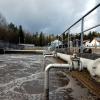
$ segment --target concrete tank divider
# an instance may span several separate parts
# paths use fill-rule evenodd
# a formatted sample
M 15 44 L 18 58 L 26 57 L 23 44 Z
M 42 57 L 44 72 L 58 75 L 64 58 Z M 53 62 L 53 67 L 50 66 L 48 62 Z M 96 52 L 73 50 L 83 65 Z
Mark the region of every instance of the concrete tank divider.
M 5 50 L 5 54 L 43 54 L 44 50 Z

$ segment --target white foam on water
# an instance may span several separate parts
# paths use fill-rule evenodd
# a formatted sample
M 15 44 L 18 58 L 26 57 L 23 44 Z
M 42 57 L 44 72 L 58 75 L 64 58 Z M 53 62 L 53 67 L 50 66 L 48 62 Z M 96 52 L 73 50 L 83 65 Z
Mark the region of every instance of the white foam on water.
M 0 68 L 4 68 L 6 65 L 7 64 L 0 64 Z
M 26 70 L 32 67 L 33 68 L 35 67 L 36 68 L 38 64 L 40 71 L 41 71 L 42 67 L 41 69 L 41 62 L 42 64 L 41 60 L 41 56 L 29 55 L 3 55 L 1 56 L 0 54 L 0 59 L 1 63 L 0 64 L 0 68 L 4 68 L 2 69 L 9 71 L 7 70 L 9 69 L 5 69 L 5 67 L 9 68 L 14 66 L 14 68 L 18 70 L 20 70 L 17 72 L 15 72 L 16 74 L 21 73 L 19 71 L 22 71 Z M 15 91 L 14 89 L 17 87 L 19 87 L 25 82 L 37 80 L 43 79 L 41 78 L 43 75 L 42 76 L 43 72 L 42 72 L 39 72 L 34 74 L 30 73 L 32 75 L 28 76 L 17 78 L 7 83 L 0 84 L 0 88 L 2 88 L 2 91 L 0 91 L 0 94 L 2 93 L 5 94 L 1 96 L 1 94 L 0 97 L 4 97 L 5 98 L 4 100 L 13 100 L 11 95 L 15 95 L 13 94 L 18 95 L 16 94 L 21 95 L 23 94 L 20 92 Z M 41 94 L 30 94 L 24 93 L 23 96 L 26 95 L 28 99 L 29 100 L 41 100 Z M 18 69 L 17 69 L 15 65 L 21 66 L 22 67 L 21 70 L 18 66 Z M 9 97 L 6 99 L 7 95 Z M 8 76 L 9 72 L 7 74 Z M 13 70 L 12 68 L 11 71 Z M 27 73 L 29 72 L 24 72 Z M 39 82 L 41 82 L 40 80 Z M 9 94 L 10 93 L 12 94 Z
M 10 89 L 10 91 L 14 91 L 13 90 L 16 86 L 20 86 L 23 82 L 35 80 L 37 79 L 37 81 L 40 76 L 41 78 L 41 74 L 44 72 L 41 73 L 40 71 L 39 73 L 33 74 L 29 76 L 15 79 L 15 80 L 8 82 L 10 83 L 0 84 L 0 87 L 4 88 L 5 93 L 7 93 Z

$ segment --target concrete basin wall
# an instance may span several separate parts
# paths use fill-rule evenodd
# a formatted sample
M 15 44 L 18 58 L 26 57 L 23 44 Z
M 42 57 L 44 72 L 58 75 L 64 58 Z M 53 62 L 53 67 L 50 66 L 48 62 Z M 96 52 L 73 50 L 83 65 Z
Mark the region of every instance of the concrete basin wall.
M 43 54 L 44 50 L 5 50 L 5 54 L 25 54 L 27 53 L 30 54 L 28 53 L 33 54 Z

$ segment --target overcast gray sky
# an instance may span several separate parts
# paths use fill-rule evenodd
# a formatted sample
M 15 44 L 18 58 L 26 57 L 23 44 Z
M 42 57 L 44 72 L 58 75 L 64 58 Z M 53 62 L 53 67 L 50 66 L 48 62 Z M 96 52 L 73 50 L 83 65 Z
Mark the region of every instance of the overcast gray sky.
M 38 32 L 42 31 L 46 33 L 60 34 L 61 33 L 68 27 L 76 21 L 83 15 L 93 7 L 100 1 L 98 0 L 0 0 L 0 11 L 6 18 L 8 22 L 12 22 L 17 25 L 22 25 L 25 30 L 33 32 Z M 85 21 L 85 28 L 87 28 L 92 25 L 97 24 L 99 17 L 100 19 L 99 14 L 96 13 L 99 11 L 100 11 L 100 10 L 96 10 L 96 11 L 89 16 Z M 74 27 L 75 30 L 80 31 L 80 28 L 78 24 L 75 29 Z

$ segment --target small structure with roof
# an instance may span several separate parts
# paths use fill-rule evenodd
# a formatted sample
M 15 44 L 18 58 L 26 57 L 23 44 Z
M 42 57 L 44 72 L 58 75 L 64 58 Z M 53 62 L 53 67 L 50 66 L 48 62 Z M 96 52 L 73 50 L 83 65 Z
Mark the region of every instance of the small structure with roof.
M 95 37 L 91 42 L 88 40 L 85 42 L 85 46 L 88 47 L 100 47 L 100 37 Z
M 91 46 L 98 47 L 100 47 L 100 37 L 98 37 L 94 38 L 91 42 Z
M 53 49 L 57 48 L 62 45 L 64 44 L 62 42 L 58 40 L 54 40 L 54 42 L 53 40 L 48 48 L 49 49 L 53 50 Z

